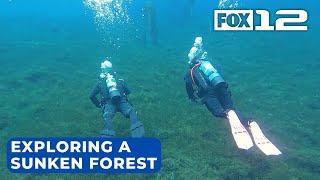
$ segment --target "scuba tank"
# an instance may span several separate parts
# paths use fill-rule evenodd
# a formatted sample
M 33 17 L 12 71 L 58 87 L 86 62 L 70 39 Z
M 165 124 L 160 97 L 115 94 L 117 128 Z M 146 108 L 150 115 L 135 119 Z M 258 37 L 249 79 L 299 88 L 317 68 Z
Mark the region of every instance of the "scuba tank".
M 206 78 L 213 87 L 221 83 L 226 83 L 224 79 L 223 78 L 213 66 L 209 61 L 202 61 L 199 67 L 199 70 L 204 74 Z
M 106 82 L 110 98 L 112 102 L 118 102 L 120 99 L 121 95 L 118 89 L 117 88 L 117 84 L 116 80 L 112 74 L 108 73 L 106 76 Z

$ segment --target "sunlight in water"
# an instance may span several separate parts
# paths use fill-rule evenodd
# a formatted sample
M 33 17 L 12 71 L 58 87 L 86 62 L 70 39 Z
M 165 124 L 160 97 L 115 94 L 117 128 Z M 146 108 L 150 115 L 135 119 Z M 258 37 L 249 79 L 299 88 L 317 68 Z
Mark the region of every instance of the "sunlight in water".
M 238 7 L 239 5 L 239 0 L 219 0 L 219 5 L 217 6 L 221 9 L 233 9 Z

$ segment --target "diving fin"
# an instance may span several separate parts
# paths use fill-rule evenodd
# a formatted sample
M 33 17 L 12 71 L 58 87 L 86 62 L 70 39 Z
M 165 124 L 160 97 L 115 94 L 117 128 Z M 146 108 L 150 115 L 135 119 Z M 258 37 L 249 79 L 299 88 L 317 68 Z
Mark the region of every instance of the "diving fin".
M 234 139 L 238 147 L 238 148 L 247 150 L 251 148 L 253 145 L 252 139 L 251 138 L 248 132 L 245 128 L 241 123 L 235 111 L 231 110 L 227 112 L 227 118 L 228 118 L 232 133 Z
M 270 140 L 267 139 L 264 135 L 262 131 L 257 123 L 253 121 L 249 123 L 249 127 L 255 143 L 260 150 L 266 155 L 278 155 L 282 154 L 278 148 L 274 145 L 272 144 Z
M 145 132 L 143 124 L 140 122 L 138 122 L 132 125 L 131 126 L 130 128 L 131 132 L 131 136 L 134 138 L 139 138 L 144 136 Z

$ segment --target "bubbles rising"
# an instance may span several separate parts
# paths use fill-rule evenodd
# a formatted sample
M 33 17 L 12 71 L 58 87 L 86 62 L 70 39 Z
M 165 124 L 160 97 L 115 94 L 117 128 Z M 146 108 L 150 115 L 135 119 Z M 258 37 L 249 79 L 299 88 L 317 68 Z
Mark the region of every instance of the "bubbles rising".
M 83 0 L 85 6 L 92 10 L 94 17 L 94 21 L 98 31 L 102 36 L 104 42 L 108 43 L 111 45 L 119 47 L 119 40 L 126 38 L 122 36 L 126 33 L 122 33 L 128 30 L 128 25 L 132 23 L 128 11 L 128 7 L 132 2 L 132 0 Z
M 115 23 L 127 23 L 131 20 L 130 19 L 127 12 L 126 4 L 131 3 L 131 0 L 84 0 L 84 4 L 88 7 L 93 11 L 95 15 L 95 20 L 98 25 L 105 24 L 111 25 Z

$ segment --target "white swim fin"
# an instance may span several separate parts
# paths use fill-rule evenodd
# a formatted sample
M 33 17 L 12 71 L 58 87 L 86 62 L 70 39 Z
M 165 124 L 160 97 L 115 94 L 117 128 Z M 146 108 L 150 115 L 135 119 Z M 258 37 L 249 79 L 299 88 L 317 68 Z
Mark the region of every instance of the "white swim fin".
M 251 133 L 253 137 L 254 141 L 257 146 L 264 154 L 269 155 L 278 155 L 282 154 L 278 148 L 274 145 L 271 142 L 271 141 L 266 138 L 261 130 L 259 126 L 256 122 L 252 121 L 249 125 Z
M 241 123 L 235 111 L 231 110 L 227 113 L 227 118 L 228 118 L 232 133 L 234 139 L 238 147 L 238 148 L 247 150 L 250 149 L 253 145 L 252 139 L 251 138 L 248 132 L 245 128 Z

